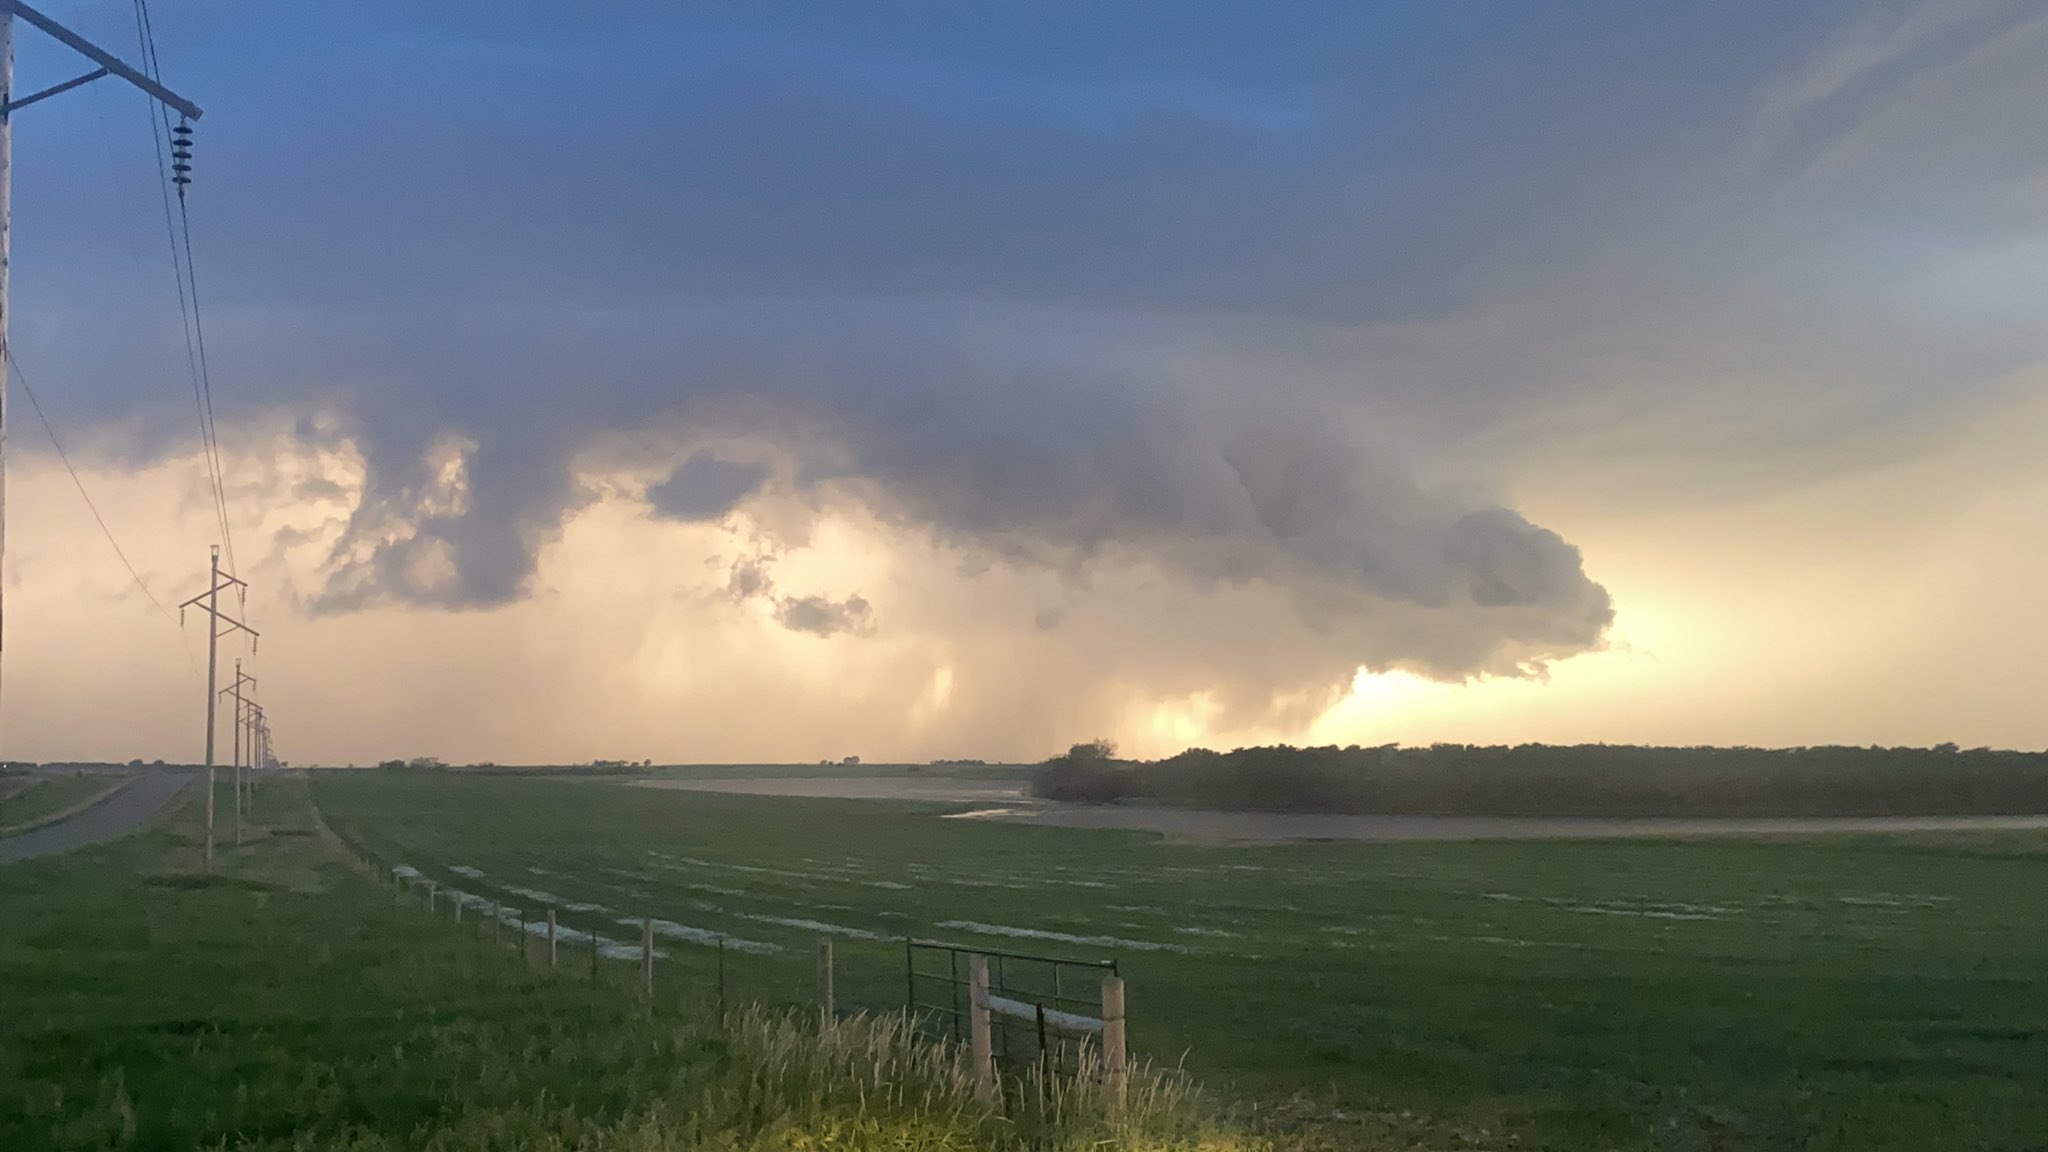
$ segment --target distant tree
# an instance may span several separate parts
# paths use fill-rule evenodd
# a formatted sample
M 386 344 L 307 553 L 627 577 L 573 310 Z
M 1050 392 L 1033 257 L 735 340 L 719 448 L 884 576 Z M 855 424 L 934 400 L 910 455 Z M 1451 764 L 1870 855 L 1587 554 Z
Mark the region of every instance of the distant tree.
M 845 757 L 840 763 L 844 766 L 858 766 L 861 762 L 861 758 L 857 755 Z
M 445 762 L 438 757 L 426 756 L 414 757 L 409 763 L 409 767 L 416 770 L 436 770 L 446 767 Z
M 140 758 L 135 758 L 130 761 L 128 766 L 132 769 L 139 769 L 144 767 L 144 761 Z

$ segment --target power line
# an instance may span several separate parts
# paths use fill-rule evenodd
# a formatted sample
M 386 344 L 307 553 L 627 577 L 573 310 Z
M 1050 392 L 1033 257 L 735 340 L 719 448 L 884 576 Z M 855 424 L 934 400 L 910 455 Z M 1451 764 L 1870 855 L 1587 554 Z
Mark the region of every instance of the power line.
M 94 501 L 63 446 L 54 426 L 43 409 L 11 346 L 4 348 L 5 358 L 23 392 L 27 397 L 52 446 L 102 533 L 133 581 L 152 605 L 174 626 L 178 626 L 178 620 L 155 596 L 120 544 Z M 189 648 L 183 648 L 196 676 L 197 667 Z
M 218 522 L 230 573 L 238 571 L 227 505 L 225 479 L 211 400 L 210 377 L 205 353 L 196 282 L 192 269 L 189 220 L 182 183 L 179 188 L 177 213 L 174 219 L 171 201 L 171 181 L 165 156 L 166 142 L 171 135 L 167 108 L 152 100 L 149 110 L 153 146 L 156 152 L 159 179 L 166 229 L 171 251 L 190 375 Z M 134 0 L 143 70 L 151 79 L 160 81 L 160 66 L 146 0 Z M 184 226 L 182 249 L 178 225 L 180 221 Z

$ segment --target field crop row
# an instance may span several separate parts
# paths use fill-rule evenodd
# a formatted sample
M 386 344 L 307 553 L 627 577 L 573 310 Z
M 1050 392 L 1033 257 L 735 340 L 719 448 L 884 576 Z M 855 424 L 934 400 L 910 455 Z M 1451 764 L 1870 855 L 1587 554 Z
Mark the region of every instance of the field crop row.
M 2026 1147 L 2016 1133 L 2048 1131 L 2048 1099 L 2040 1089 L 2048 1011 L 2037 976 L 2048 959 L 2048 838 L 2033 834 L 1762 842 L 1193 845 L 1143 835 L 946 820 L 930 805 L 729 796 L 554 780 L 332 775 L 318 784 L 327 814 L 385 854 L 483 898 L 555 906 L 573 928 L 634 941 L 640 916 L 662 920 L 663 979 L 709 987 L 722 939 L 730 995 L 797 1003 L 811 996 L 811 948 L 821 934 L 839 942 L 841 1003 L 888 1010 L 904 1003 L 903 938 L 936 937 L 993 948 L 1119 958 L 1130 983 L 1132 1047 L 1253 1100 L 1295 1102 L 1402 1139 L 1450 1140 L 1506 1130 L 1539 1147 Z

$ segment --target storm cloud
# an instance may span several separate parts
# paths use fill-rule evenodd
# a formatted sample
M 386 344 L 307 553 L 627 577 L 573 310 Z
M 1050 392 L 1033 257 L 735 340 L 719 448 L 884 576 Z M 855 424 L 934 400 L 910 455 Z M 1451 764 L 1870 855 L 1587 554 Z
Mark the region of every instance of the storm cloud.
M 215 220 L 232 222 L 215 270 L 229 414 L 318 409 L 363 461 L 361 492 L 309 605 L 331 615 L 390 605 L 487 610 L 533 596 L 540 558 L 581 509 L 635 499 L 656 522 L 754 532 L 723 590 L 792 631 L 857 645 L 908 625 L 878 589 L 797 586 L 777 564 L 828 518 L 864 518 L 980 580 L 1049 577 L 1058 602 L 1021 605 L 1007 626 L 1021 644 L 1064 644 L 1118 604 L 1117 648 L 1087 650 L 1088 673 L 1265 707 L 1294 692 L 1319 700 L 1361 668 L 1408 668 L 1439 678 L 1526 674 L 1601 645 L 1616 606 L 1577 548 L 1516 496 L 1533 475 L 1583 454 L 1705 459 L 1684 484 L 1716 491 L 1750 464 L 1770 474 L 1840 467 L 1876 434 L 1929 426 L 2043 352 L 2037 316 L 1970 303 L 1980 276 L 2026 277 L 1978 258 L 2041 228 L 2043 121 L 2013 114 L 2035 81 L 2047 20 L 2026 4 L 1644 6 L 1322 6 L 1134 16 L 1058 5 L 1009 14 L 930 6 L 882 23 L 729 4 L 687 15 L 654 6 L 545 22 L 538 7 L 451 4 L 338 22 L 257 17 L 308 79 L 358 96 L 278 115 L 254 102 L 258 77 L 220 94 L 253 105 L 203 169 Z M 84 370 L 128 382 L 150 336 L 78 350 Z M 46 331 L 79 306 L 97 266 L 91 247 L 56 283 Z M 93 417 L 125 421 L 152 404 L 114 385 Z M 1136 609 L 1159 581 L 1170 619 Z M 404 17 L 407 37 L 359 31 Z

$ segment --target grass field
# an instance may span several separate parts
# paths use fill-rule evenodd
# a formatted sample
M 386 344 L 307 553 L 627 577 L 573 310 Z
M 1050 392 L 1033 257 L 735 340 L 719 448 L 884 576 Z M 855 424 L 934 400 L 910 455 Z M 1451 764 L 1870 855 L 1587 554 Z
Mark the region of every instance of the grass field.
M 957 1057 L 910 1040 L 894 1022 L 845 1021 L 822 1039 L 811 1017 L 736 1013 L 724 1019 L 675 995 L 650 1009 L 616 987 L 552 974 L 465 926 L 434 919 L 363 876 L 316 828 L 300 781 L 267 780 L 246 845 L 224 847 L 214 873 L 199 870 L 200 796 L 192 793 L 152 831 L 75 853 L 0 868 L 0 1148 L 42 1151 L 239 1149 L 305 1152 L 473 1152 L 538 1149 L 590 1152 L 781 1149 L 1259 1149 L 1179 1092 L 1141 1082 L 1140 1106 L 1114 1124 L 1086 1091 L 1005 1116 L 978 1104 Z
M 97 774 L 53 774 L 31 776 L 24 786 L 0 802 L 0 832 L 27 827 L 88 802 L 123 785 L 130 777 L 123 775 Z
M 840 1001 L 889 1010 L 905 998 L 901 938 L 908 933 L 1025 950 L 1121 958 L 1130 986 L 1132 1047 L 1250 1103 L 1320 1117 L 1324 1132 L 1362 1146 L 1684 1149 L 2038 1149 L 2048 1122 L 2048 837 L 2023 833 L 1755 842 L 1200 845 L 1125 834 L 940 819 L 930 805 L 714 795 L 627 787 L 616 782 L 336 772 L 316 778 L 316 795 L 330 822 L 448 885 L 533 908 L 556 904 L 566 925 L 630 940 L 642 914 L 670 921 L 660 979 L 701 989 L 712 980 L 712 951 L 685 938 L 727 935 L 734 995 L 802 1003 L 811 995 L 811 946 L 821 932 L 837 937 Z

